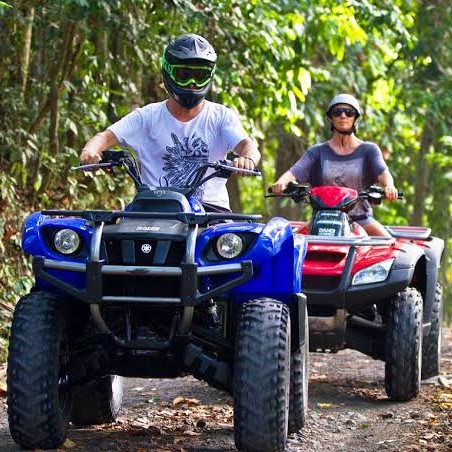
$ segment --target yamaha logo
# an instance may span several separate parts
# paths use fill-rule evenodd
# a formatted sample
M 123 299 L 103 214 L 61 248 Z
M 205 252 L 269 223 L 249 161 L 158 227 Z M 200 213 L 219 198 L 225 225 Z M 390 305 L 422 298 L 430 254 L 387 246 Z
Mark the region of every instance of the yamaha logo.
M 151 252 L 152 248 L 152 246 L 150 244 L 146 243 L 141 246 L 141 251 L 146 254 L 149 254 Z

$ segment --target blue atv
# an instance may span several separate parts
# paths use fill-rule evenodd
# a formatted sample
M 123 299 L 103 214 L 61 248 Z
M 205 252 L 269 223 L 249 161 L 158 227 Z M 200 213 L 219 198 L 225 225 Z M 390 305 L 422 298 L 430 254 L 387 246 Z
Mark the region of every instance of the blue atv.
M 208 179 L 247 171 L 235 168 L 227 161 L 208 163 L 195 171 L 189 187 L 150 187 L 142 183 L 137 162 L 127 151 L 105 151 L 99 164 L 77 167 L 84 170 L 124 168 L 133 180 L 138 192 L 125 210 L 48 210 L 31 214 L 24 223 L 22 249 L 32 257 L 35 285 L 32 291 L 18 302 L 11 327 L 8 363 L 8 415 L 11 435 L 19 445 L 28 448 L 57 448 L 65 441 L 69 423 L 82 426 L 113 422 L 121 407 L 124 377 L 170 378 L 189 374 L 233 395 L 235 443 L 238 449 L 246 451 L 284 451 L 288 433 L 298 431 L 306 423 L 308 368 L 308 328 L 305 297 L 301 292 L 301 271 L 306 250 L 305 237 L 293 234 L 290 223 L 281 218 L 273 218 L 266 224 L 256 222 L 261 216 L 226 213 L 206 213 L 194 194 Z

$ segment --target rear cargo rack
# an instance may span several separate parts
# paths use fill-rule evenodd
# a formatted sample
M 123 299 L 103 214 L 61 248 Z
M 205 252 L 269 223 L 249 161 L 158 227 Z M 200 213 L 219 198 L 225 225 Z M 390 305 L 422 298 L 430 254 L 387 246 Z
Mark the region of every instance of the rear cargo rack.
M 351 246 L 355 247 L 360 246 L 389 246 L 395 243 L 395 237 L 372 236 L 352 237 L 333 237 L 329 236 L 307 235 L 303 235 L 308 243 L 309 244 L 323 244 L 328 245 Z
M 414 226 L 385 226 L 386 230 L 395 238 L 401 238 L 415 240 L 426 240 L 430 238 L 431 234 L 431 229 L 426 227 Z

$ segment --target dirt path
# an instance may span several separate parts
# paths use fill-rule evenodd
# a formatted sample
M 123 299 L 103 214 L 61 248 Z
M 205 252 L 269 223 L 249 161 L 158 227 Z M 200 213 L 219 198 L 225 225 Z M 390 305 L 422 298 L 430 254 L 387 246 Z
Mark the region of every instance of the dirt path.
M 334 355 L 310 354 L 310 389 L 308 424 L 302 432 L 290 436 L 287 451 L 342 451 L 346 452 L 397 451 L 452 451 L 452 329 L 447 329 L 444 334 L 441 384 L 423 384 L 420 396 L 416 400 L 405 403 L 391 403 L 384 393 L 384 363 L 374 361 L 357 352 L 345 351 Z M 157 380 L 127 379 L 124 406 L 118 419 L 114 424 L 84 429 L 71 429 L 63 450 L 82 451 L 177 451 L 222 452 L 235 450 L 233 435 L 231 397 L 190 377 L 172 380 Z M 11 439 L 7 426 L 5 398 L 0 400 L 0 451 L 20 451 Z

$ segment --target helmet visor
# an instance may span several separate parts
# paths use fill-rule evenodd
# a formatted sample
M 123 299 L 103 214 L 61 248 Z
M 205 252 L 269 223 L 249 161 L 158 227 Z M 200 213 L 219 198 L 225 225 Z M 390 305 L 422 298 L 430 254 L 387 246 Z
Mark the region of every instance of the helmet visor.
M 199 88 L 206 86 L 211 80 L 215 71 L 215 67 L 193 65 L 177 64 L 169 64 L 162 56 L 162 68 L 178 86 L 185 87 L 191 84 L 195 84 Z

